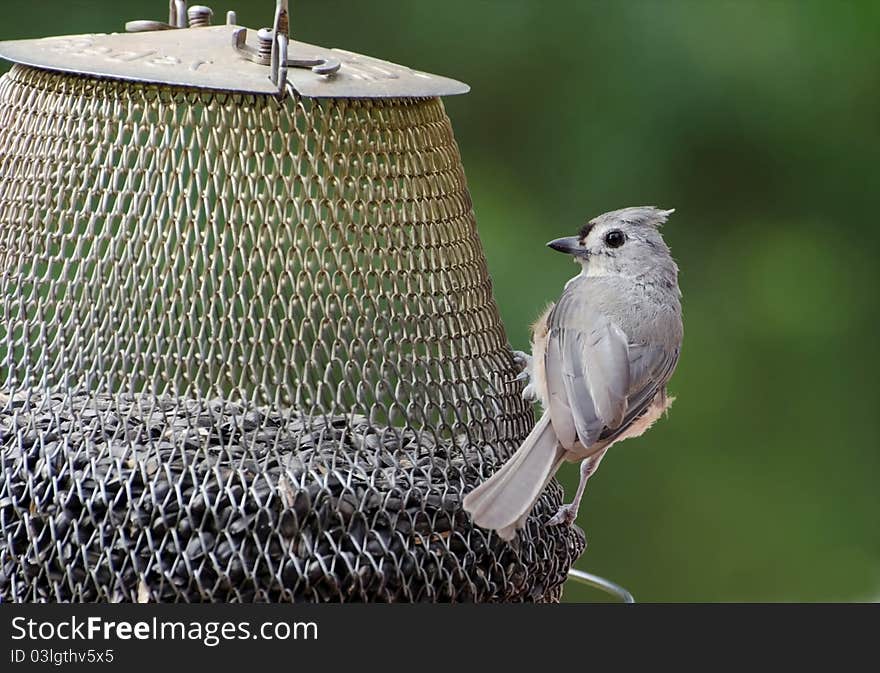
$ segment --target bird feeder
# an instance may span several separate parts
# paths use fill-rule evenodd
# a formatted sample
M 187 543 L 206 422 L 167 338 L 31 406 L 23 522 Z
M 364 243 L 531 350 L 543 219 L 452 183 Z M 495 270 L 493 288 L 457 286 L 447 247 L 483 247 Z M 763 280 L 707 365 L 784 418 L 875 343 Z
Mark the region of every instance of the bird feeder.
M 224 25 L 212 25 L 212 10 L 171 0 L 169 22 L 130 21 L 126 32 L 4 42 L 0 54 L 15 65 L 0 81 L 0 596 L 3 601 L 557 601 L 568 570 L 585 546 L 579 529 L 543 525 L 561 503 L 561 489 L 553 482 L 513 545 L 472 525 L 461 498 L 514 452 L 533 424 L 494 299 L 457 145 L 440 97 L 467 92 L 465 84 L 351 52 L 291 41 L 287 1 L 278 2 L 273 27 L 257 31 L 238 26 L 232 12 Z

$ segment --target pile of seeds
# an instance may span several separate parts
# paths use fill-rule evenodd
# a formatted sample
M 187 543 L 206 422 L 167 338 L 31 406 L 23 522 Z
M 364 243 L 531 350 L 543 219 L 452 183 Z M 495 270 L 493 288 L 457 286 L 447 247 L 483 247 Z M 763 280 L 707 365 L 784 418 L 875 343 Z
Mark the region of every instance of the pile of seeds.
M 222 400 L 167 400 L 144 396 L 73 395 L 0 398 L 0 597 L 3 601 L 556 601 L 568 569 L 585 548 L 579 529 L 542 526 L 558 507 L 561 493 L 557 485 L 547 489 L 517 542 L 511 545 L 474 526 L 461 507 L 462 496 L 495 467 L 494 451 L 400 429 L 375 427 L 362 417 L 304 417 Z

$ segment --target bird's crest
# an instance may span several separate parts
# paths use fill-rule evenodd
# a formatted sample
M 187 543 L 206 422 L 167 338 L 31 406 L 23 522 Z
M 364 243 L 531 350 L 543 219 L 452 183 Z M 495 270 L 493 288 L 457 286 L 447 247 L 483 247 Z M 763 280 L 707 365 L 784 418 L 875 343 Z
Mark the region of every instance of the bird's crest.
M 674 213 L 676 209 L 661 209 L 654 206 L 640 206 L 638 207 L 630 207 L 605 213 L 594 218 L 584 225 L 579 232 L 579 237 L 582 239 L 587 237 L 593 227 L 601 223 L 619 221 L 634 225 L 652 226 L 658 228 L 665 224 L 669 216 Z

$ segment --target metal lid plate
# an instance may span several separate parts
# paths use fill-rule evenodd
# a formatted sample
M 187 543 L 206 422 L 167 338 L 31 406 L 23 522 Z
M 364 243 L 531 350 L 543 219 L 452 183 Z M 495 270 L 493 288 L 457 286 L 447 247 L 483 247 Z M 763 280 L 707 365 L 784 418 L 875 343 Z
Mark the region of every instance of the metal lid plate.
M 270 80 L 270 68 L 244 58 L 234 45 L 237 26 L 219 26 L 131 33 L 93 34 L 0 42 L 0 58 L 33 67 L 91 76 L 141 82 L 260 94 L 279 94 L 278 86 Z M 312 98 L 378 98 L 433 97 L 468 93 L 469 86 L 453 79 L 414 70 L 405 66 L 339 49 L 331 49 L 290 40 L 288 58 L 299 60 L 334 60 L 342 64 L 337 72 L 330 75 L 318 74 L 307 68 L 290 67 L 288 71 L 288 82 L 299 95 Z M 257 50 L 256 30 L 247 30 L 247 45 Z

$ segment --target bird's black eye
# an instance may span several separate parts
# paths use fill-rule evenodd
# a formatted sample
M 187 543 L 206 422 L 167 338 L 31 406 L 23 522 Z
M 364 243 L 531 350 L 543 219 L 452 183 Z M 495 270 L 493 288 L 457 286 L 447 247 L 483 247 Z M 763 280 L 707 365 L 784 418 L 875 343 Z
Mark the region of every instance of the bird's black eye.
M 619 230 L 612 230 L 605 235 L 604 239 L 606 244 L 610 247 L 617 248 L 623 245 L 626 239 L 625 234 Z

